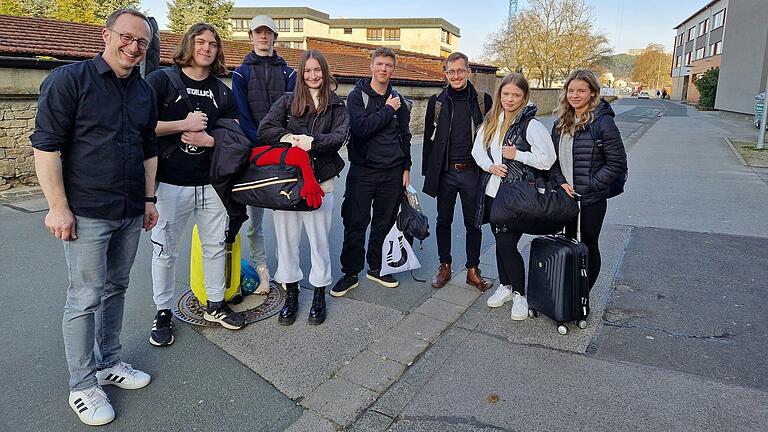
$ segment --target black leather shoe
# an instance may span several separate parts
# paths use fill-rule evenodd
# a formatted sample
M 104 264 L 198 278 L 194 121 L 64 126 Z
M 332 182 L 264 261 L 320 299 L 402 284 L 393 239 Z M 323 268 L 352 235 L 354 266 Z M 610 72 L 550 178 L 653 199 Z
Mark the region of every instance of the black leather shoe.
M 285 303 L 279 314 L 278 321 L 281 325 L 285 325 L 287 326 L 293 324 L 295 320 L 298 307 L 298 299 L 299 293 L 298 282 L 285 284 L 284 285 L 287 292 Z
M 308 321 L 310 325 L 320 325 L 325 321 L 326 315 L 325 288 L 323 287 L 315 287 L 314 291 L 313 302 L 311 307 L 309 313 Z

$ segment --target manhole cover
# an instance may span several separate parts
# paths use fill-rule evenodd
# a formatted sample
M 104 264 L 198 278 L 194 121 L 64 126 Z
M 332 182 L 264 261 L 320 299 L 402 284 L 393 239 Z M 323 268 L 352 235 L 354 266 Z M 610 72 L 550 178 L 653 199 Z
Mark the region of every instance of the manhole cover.
M 266 296 L 252 295 L 246 296 L 241 304 L 229 306 L 235 311 L 243 313 L 245 318 L 248 323 L 253 323 L 268 318 L 277 313 L 281 309 L 285 299 L 285 291 L 273 282 L 270 285 L 270 291 Z M 172 310 L 175 317 L 182 321 L 193 325 L 215 327 L 220 325 L 206 321 L 203 317 L 204 309 L 191 290 L 187 289 L 178 293 L 175 298 Z

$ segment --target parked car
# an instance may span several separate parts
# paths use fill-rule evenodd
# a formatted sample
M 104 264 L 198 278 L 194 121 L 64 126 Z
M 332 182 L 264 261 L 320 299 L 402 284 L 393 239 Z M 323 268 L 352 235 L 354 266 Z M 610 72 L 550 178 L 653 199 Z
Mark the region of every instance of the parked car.
M 650 99 L 650 94 L 646 91 L 641 91 L 638 95 L 638 99 Z

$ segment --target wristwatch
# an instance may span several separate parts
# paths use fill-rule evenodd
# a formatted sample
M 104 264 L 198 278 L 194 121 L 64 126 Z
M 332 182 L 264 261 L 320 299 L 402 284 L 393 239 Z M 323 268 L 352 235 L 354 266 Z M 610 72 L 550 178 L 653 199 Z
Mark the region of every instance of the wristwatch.
M 158 200 L 156 195 L 151 197 L 145 197 L 144 199 L 145 203 L 154 203 L 156 204 Z

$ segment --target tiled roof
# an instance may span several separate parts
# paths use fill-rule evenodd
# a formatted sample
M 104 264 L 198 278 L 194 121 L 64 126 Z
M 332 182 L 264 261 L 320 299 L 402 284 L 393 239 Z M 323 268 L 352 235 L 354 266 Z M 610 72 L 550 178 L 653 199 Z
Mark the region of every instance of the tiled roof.
M 64 60 L 80 60 L 90 58 L 103 51 L 104 45 L 101 35 L 101 26 L 60 21 L 38 18 L 0 15 L 0 28 L 6 29 L 0 34 L 0 56 L 25 57 L 51 57 Z M 326 57 L 333 74 L 340 77 L 370 77 L 370 60 L 366 57 L 334 53 L 328 53 Z M 442 83 L 443 79 L 441 74 L 402 62 L 396 68 L 393 78 L 398 80 Z M 226 58 L 227 67 L 232 70 L 239 65 L 247 54 L 252 50 L 252 44 L 244 41 L 223 41 L 223 47 Z M 168 65 L 172 63 L 173 52 L 181 40 L 181 36 L 161 31 L 161 64 Z M 296 67 L 303 50 L 286 48 L 278 48 L 278 52 L 291 66 Z

